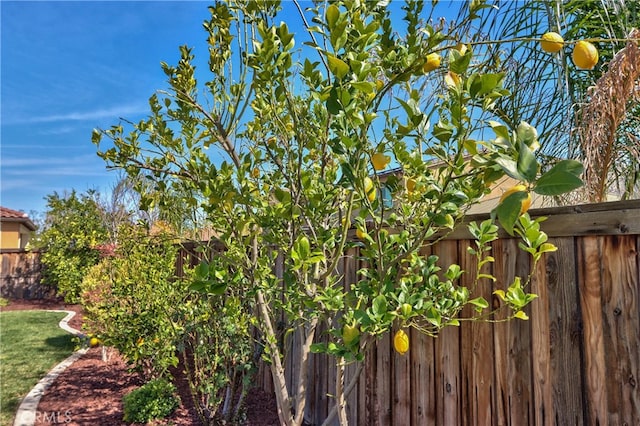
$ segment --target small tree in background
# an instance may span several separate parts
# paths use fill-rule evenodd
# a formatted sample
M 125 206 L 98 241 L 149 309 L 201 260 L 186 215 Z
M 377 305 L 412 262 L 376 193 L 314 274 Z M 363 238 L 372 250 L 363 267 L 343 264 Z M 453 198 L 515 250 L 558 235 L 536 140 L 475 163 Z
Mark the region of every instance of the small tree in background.
M 73 191 L 68 194 L 61 195 L 56 192 L 47 196 L 47 209 L 43 228 L 38 234 L 33 242 L 34 246 L 43 249 L 42 262 L 44 266 L 43 275 L 43 284 L 54 286 L 59 294 L 64 296 L 66 303 L 78 303 L 82 280 L 89 269 L 100 260 L 100 252 L 96 247 L 108 240 L 108 234 L 97 201 L 98 194 L 94 190 L 80 195 Z
M 110 166 L 125 169 L 134 179 L 143 174 L 155 184 L 154 192 L 145 196 L 144 205 L 171 208 L 170 201 L 180 194 L 179 204 L 205 214 L 209 226 L 225 250 L 196 269 L 192 288 L 210 295 L 236 295 L 254 304 L 259 328 L 273 377 L 281 424 L 300 425 L 304 419 L 311 351 L 329 353 L 336 361 L 335 415 L 346 424 L 345 396 L 355 383 L 343 383 L 345 362 L 360 362 L 379 337 L 398 328 L 412 327 L 434 336 L 444 327 L 459 324 L 462 307 L 473 306 L 474 320 L 490 317 L 489 302 L 473 294 L 479 280 L 496 278 L 478 273 L 481 267 L 492 261 L 489 243 L 498 236 L 494 219 L 469 227 L 477 242 L 470 250 L 479 259 L 472 286 L 459 286 L 460 265 L 440 265 L 437 256 L 423 257 L 420 251 L 453 229 L 468 209 L 487 193 L 492 182 L 507 174 L 523 184 L 506 197 L 493 214 L 508 232 L 522 237 L 522 246 L 537 262 L 544 252 L 555 249 L 527 213 L 530 191 L 552 196 L 579 187 L 581 166 L 572 160 L 561 161 L 542 176 L 534 152 L 537 146 L 537 131 L 525 122 L 506 123 L 493 113 L 497 101 L 510 93 L 502 85 L 506 74 L 481 72 L 474 50 L 455 29 L 428 25 L 431 9 L 425 11 L 423 2 L 407 2 L 395 22 L 389 8 L 375 2 L 348 1 L 331 3 L 319 2 L 300 14 L 299 26 L 307 29 L 297 34 L 278 17 L 279 3 L 216 2 L 210 7 L 211 17 L 204 23 L 209 45 L 209 80 L 199 86 L 191 48 L 183 46 L 177 66 L 163 64 L 170 90 L 149 98 L 151 115 L 126 131 L 122 125 L 93 132 L 96 145 L 105 137 L 112 144 L 99 152 Z M 509 317 L 527 319 L 522 309 L 536 296 L 526 293 L 527 276 L 508 283 L 494 284 Z M 345 289 L 339 265 L 349 247 L 357 247 L 366 264 L 350 287 Z M 287 388 L 284 356 L 296 359 L 296 388 Z M 484 2 L 473 1 L 465 19 L 475 19 Z M 379 173 L 392 164 L 402 170 L 383 181 Z M 403 354 L 410 344 L 400 333 L 395 348 Z M 297 340 L 296 353 L 286 353 L 284 338 Z M 327 335 L 316 336 L 319 325 L 326 325 Z

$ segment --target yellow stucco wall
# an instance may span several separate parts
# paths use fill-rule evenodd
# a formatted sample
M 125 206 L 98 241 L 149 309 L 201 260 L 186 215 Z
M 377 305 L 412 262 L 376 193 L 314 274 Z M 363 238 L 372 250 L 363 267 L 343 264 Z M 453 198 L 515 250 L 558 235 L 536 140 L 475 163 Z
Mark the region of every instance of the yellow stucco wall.
M 5 249 L 14 249 L 25 248 L 29 240 L 31 233 L 29 229 L 20 223 L 10 222 L 1 223 L 0 232 L 0 248 Z

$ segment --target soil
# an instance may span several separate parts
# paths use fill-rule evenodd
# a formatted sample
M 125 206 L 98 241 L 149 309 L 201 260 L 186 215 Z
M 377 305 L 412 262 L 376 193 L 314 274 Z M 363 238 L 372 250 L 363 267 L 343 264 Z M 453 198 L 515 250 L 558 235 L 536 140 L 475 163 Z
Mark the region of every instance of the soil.
M 79 426 L 103 426 L 124 425 L 122 399 L 124 395 L 143 384 L 142 378 L 136 373 L 130 371 L 125 361 L 114 348 L 90 348 L 87 353 L 61 373 L 43 395 L 38 406 L 35 426 L 43 426 L 57 423 Z M 246 400 L 246 426 L 274 426 L 279 424 L 276 406 L 275 397 L 259 389 L 252 389 L 248 394 Z M 153 425 L 197 426 L 202 425 L 193 404 L 185 377 L 177 369 L 175 382 L 181 401 L 180 406 L 169 418 L 153 423 Z M 69 326 L 82 331 L 82 307 L 78 305 L 68 305 L 59 300 L 11 300 L 8 306 L 0 307 L 0 311 L 35 309 L 60 309 L 73 311 L 77 313 L 69 322 Z M 104 350 L 107 361 L 103 361 Z

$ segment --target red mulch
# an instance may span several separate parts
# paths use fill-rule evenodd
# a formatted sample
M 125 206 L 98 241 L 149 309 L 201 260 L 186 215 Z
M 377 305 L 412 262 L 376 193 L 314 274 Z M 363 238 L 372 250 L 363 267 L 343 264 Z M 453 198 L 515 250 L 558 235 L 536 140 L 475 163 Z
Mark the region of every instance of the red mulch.
M 106 362 L 102 360 L 102 348 L 91 348 L 87 353 L 65 370 L 45 393 L 39 403 L 35 426 L 44 426 L 55 422 L 78 426 L 102 426 L 123 425 L 123 414 L 122 397 L 144 383 L 138 374 L 129 371 L 125 362 L 115 349 L 106 349 L 109 358 Z M 279 424 L 274 396 L 257 389 L 249 391 L 246 401 L 247 426 L 273 426 Z M 194 408 L 186 380 L 179 378 L 176 384 L 182 403 L 172 416 L 153 425 L 197 426 L 202 425 Z M 77 313 L 69 322 L 70 327 L 82 330 L 82 308 L 78 305 L 68 305 L 58 300 L 12 300 L 8 306 L 0 307 L 0 311 L 32 309 L 58 309 L 71 310 Z

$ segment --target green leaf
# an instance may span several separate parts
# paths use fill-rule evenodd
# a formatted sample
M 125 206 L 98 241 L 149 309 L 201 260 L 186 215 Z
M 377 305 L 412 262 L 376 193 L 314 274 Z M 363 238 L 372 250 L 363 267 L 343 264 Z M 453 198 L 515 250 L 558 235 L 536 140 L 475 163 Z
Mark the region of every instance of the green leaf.
M 228 286 L 225 282 L 221 284 L 216 284 L 212 285 L 207 289 L 210 294 L 219 295 L 220 295 L 224 294 Z
M 325 15 L 326 21 L 329 28 L 331 30 L 335 27 L 336 23 L 339 18 L 340 15 L 339 8 L 333 4 L 328 7 L 327 8 Z
M 514 314 L 514 318 L 517 318 L 523 320 L 528 320 L 529 318 L 525 312 L 520 310 Z
M 208 277 L 209 273 L 209 264 L 205 261 L 203 261 L 195 267 L 194 272 L 196 277 L 201 279 L 205 279 Z
M 373 93 L 375 86 L 375 84 L 370 82 L 363 81 L 361 82 L 355 82 L 351 84 L 353 88 L 354 88 L 359 91 L 367 94 L 372 93 Z
M 490 73 L 481 75 L 477 74 L 472 75 L 469 79 L 469 84 L 468 82 L 470 97 L 475 98 L 479 96 L 483 96 L 495 90 L 501 83 L 505 73 Z
M 294 250 L 298 255 L 301 260 L 307 260 L 309 257 L 311 252 L 310 249 L 310 243 L 307 237 L 303 235 L 299 237 L 294 245 Z
M 554 167 L 539 178 L 534 188 L 534 192 L 541 195 L 548 195 L 552 196 L 566 193 L 578 188 L 583 184 L 582 180 L 574 174 L 568 171 L 558 169 Z
M 327 350 L 327 344 L 325 343 L 315 343 L 311 345 L 310 350 L 313 353 L 325 353 Z
M 488 308 L 489 306 L 488 302 L 483 297 L 479 297 L 474 299 L 469 300 L 469 302 L 481 310 L 484 309 Z
M 457 49 L 450 49 L 449 54 L 449 69 L 457 74 L 461 74 L 465 73 L 471 61 L 472 55 L 471 49 L 467 50 L 463 56 Z
M 582 163 L 576 160 L 562 160 L 555 165 L 551 170 L 555 169 L 565 171 L 570 173 L 578 177 L 583 173 L 584 167 Z
M 537 176 L 539 165 L 532 151 L 529 147 L 528 144 L 521 140 L 520 145 L 519 155 L 517 165 L 518 172 L 524 177 L 527 182 L 533 182 Z
M 374 299 L 372 303 L 372 312 L 376 315 L 383 315 L 388 311 L 387 302 L 387 301 L 384 295 L 380 295 L 375 298 Z
M 328 55 L 328 63 L 330 71 L 339 79 L 341 79 L 345 77 L 349 71 L 349 66 L 347 63 L 333 55 Z
M 513 235 L 513 231 L 515 224 L 520 216 L 520 214 L 522 203 L 527 197 L 527 193 L 519 191 L 520 192 L 515 192 L 507 197 L 497 206 L 496 211 L 497 216 L 500 223 L 507 232 L 511 235 Z
M 553 252 L 557 251 L 557 247 L 553 244 L 549 243 L 544 243 L 539 247 L 538 252 L 541 253 L 549 252 Z
M 519 181 L 523 181 L 527 179 L 519 172 L 518 167 L 518 163 L 512 159 L 505 157 L 499 157 L 495 159 L 496 162 L 502 169 L 507 175 Z

